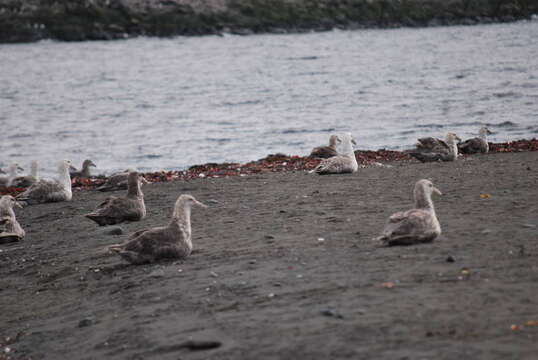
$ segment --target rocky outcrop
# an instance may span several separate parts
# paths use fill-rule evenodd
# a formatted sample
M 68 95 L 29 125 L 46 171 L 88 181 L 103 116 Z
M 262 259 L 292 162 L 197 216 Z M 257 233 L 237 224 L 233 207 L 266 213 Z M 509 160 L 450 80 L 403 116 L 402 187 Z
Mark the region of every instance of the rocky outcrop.
M 268 32 L 282 32 L 321 31 L 336 28 L 389 27 L 408 26 L 428 26 L 512 21 L 527 18 L 538 12 L 538 0 L 80 0 L 76 1 L 62 0 L 0 0 L 0 42 L 29 42 L 48 38 L 66 41 L 97 40 L 117 39 L 143 35 L 152 36 L 196 35 L 215 34 L 226 32 L 241 34 Z

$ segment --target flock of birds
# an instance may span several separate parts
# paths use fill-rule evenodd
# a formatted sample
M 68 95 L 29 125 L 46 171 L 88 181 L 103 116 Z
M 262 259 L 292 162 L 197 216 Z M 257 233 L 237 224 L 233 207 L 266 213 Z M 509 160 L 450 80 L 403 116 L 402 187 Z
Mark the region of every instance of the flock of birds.
M 53 180 L 39 178 L 37 162 L 32 161 L 30 174 L 26 176 L 17 176 L 17 171 L 22 170 L 16 163 L 9 166 L 7 176 L 0 177 L 0 187 L 22 187 L 27 189 L 15 197 L 6 194 L 0 198 L 0 243 L 20 241 L 26 234 L 16 218 L 14 207 L 44 203 L 67 201 L 72 200 L 71 178 L 75 176 L 85 178 L 91 177 L 90 168 L 97 166 L 90 160 L 85 160 L 80 171 L 73 167 L 68 160 L 64 160 L 58 166 L 58 178 Z M 183 194 L 179 196 L 175 203 L 171 219 L 167 225 L 140 230 L 130 235 L 126 242 L 109 246 L 107 250 L 118 254 L 127 261 L 134 264 L 150 263 L 163 259 L 183 259 L 192 252 L 191 209 L 192 205 L 208 207 L 190 195 Z M 441 193 L 430 180 L 422 179 L 415 184 L 414 190 L 415 208 L 404 212 L 398 212 L 390 216 L 380 236 L 375 238 L 388 246 L 399 245 L 409 245 L 434 241 L 441 233 L 441 227 L 436 215 L 431 195 Z M 129 221 L 138 221 L 146 218 L 146 209 L 141 185 L 148 183 L 142 175 L 132 169 L 111 176 L 98 190 L 103 191 L 127 189 L 127 194 L 123 197 L 110 196 L 93 211 L 85 216 L 100 226 L 111 225 Z M 447 133 L 445 140 L 428 137 L 419 139 L 415 149 L 407 152 L 420 161 L 456 161 L 459 153 L 487 153 L 489 149 L 487 136 L 490 132 L 485 126 L 479 130 L 479 136 L 463 142 L 453 133 Z M 329 140 L 329 146 L 316 147 L 311 151 L 310 157 L 323 158 L 318 166 L 310 172 L 322 175 L 352 173 L 358 171 L 358 165 L 353 149 L 354 140 L 349 132 L 340 136 L 332 135 Z M 341 149 L 337 150 L 339 144 Z

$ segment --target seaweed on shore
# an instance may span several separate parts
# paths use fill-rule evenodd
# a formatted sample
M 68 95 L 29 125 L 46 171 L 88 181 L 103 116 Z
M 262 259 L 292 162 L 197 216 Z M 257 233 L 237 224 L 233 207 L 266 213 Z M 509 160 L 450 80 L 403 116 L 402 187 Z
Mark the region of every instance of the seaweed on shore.
M 258 160 L 243 164 L 235 163 L 210 163 L 192 166 L 186 170 L 149 172 L 142 175 L 150 182 L 167 182 L 180 180 L 185 181 L 200 178 L 217 178 L 239 176 L 245 176 L 262 173 L 276 172 L 305 171 L 311 170 L 319 164 L 320 159 L 314 159 L 307 156 L 288 155 L 277 153 Z M 355 155 L 359 164 L 365 166 L 380 163 L 399 161 L 412 161 L 411 157 L 406 152 L 381 149 L 376 151 L 362 150 L 356 150 Z M 529 140 L 519 140 L 501 143 L 489 143 L 491 153 L 504 153 L 515 152 L 538 151 L 538 139 L 533 138 Z M 76 177 L 72 179 L 72 186 L 74 190 L 92 190 L 103 184 L 106 180 L 106 176 L 98 176 L 90 178 L 82 178 Z M 24 188 L 6 187 L 0 189 L 0 195 L 16 195 L 24 191 Z

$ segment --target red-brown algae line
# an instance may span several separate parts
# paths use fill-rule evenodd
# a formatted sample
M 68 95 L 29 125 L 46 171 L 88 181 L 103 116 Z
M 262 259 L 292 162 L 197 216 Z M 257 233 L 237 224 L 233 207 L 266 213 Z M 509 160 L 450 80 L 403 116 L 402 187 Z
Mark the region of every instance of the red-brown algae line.
M 270 155 L 261 159 L 243 164 L 235 163 L 211 163 L 191 166 L 188 170 L 147 172 L 142 175 L 150 182 L 168 182 L 180 180 L 185 181 L 201 178 L 216 178 L 240 176 L 247 176 L 255 174 L 270 172 L 303 171 L 310 171 L 320 164 L 321 159 L 295 155 L 279 154 Z M 72 188 L 78 191 L 98 189 L 104 187 L 112 179 L 118 178 L 117 183 L 101 191 L 124 189 L 128 188 L 126 181 L 128 171 L 108 176 L 96 176 L 89 178 L 76 177 L 72 179 Z M 354 150 L 357 162 L 362 166 L 367 166 L 382 162 L 413 161 L 411 156 L 403 151 L 381 149 L 376 151 L 370 150 Z M 525 139 L 501 143 L 489 143 L 489 153 L 538 151 L 538 139 L 534 138 L 529 140 Z M 24 187 L 10 187 L 0 186 L 0 195 L 16 195 L 26 190 Z

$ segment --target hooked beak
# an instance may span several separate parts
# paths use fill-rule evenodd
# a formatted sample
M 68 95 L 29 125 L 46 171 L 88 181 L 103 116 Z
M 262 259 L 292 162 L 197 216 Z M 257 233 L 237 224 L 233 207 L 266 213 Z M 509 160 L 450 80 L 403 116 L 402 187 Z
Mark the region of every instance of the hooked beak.
M 337 142 L 341 143 L 343 141 L 337 136 L 336 138 Z
M 22 166 L 17 165 L 17 170 L 22 171 L 24 171 L 24 168 L 20 167 Z
M 14 205 L 20 208 L 23 208 L 23 204 L 22 206 L 21 202 L 17 201 L 15 201 Z
M 90 162 L 89 166 L 96 167 L 96 165 L 92 162 Z
M 459 142 L 463 141 L 462 140 L 460 137 L 456 136 L 455 135 L 455 139 Z
M 443 195 L 441 191 L 435 187 L 433 189 L 433 193 L 435 193 L 441 196 Z
M 196 200 L 193 200 L 194 204 L 195 204 L 203 208 L 208 208 L 208 206 Z
M 69 165 L 69 171 L 77 171 L 77 170 L 73 165 Z
M 139 179 L 140 183 L 143 184 L 150 184 L 150 182 L 149 181 L 144 178 L 146 177 L 140 176 Z
M 352 138 L 351 140 L 352 144 L 357 145 L 356 141 L 354 141 L 356 140 Z
M 489 135 L 494 134 L 493 132 L 488 129 L 486 129 L 487 134 Z

